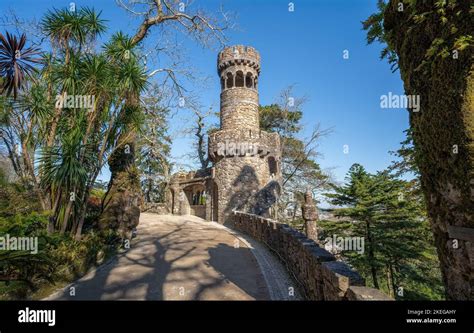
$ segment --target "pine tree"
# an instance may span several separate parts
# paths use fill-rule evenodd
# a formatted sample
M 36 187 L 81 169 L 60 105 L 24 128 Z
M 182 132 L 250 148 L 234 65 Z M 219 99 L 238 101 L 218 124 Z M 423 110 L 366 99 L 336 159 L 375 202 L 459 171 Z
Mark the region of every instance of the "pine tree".
M 346 183 L 341 186 L 333 186 L 334 192 L 326 194 L 332 204 L 340 207 L 333 210 L 336 217 L 342 218 L 342 222 L 332 223 L 328 229 L 327 222 L 322 224 L 328 232 L 337 232 L 344 236 L 359 237 L 364 237 L 365 251 L 361 254 L 354 252 L 344 252 L 343 257 L 363 274 L 369 277 L 373 286 L 385 290 L 395 297 L 406 299 L 407 295 L 413 298 L 439 297 L 441 283 L 438 276 L 432 272 L 427 273 L 423 262 L 430 261 L 430 268 L 436 267 L 436 262 L 433 262 L 434 250 L 426 216 L 426 211 L 423 199 L 419 192 L 416 182 L 403 180 L 386 171 L 370 174 L 360 164 L 354 164 L 350 169 L 346 178 Z

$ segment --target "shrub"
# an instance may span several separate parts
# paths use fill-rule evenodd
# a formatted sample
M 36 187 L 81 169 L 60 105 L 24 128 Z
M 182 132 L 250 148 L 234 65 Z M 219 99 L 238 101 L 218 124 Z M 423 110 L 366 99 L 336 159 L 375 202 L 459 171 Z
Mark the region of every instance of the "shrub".
M 53 284 L 59 281 L 70 281 L 81 276 L 91 267 L 101 263 L 118 249 L 119 239 L 115 233 L 110 231 L 100 233 L 93 231 L 86 233 L 81 241 L 76 241 L 70 235 L 50 234 L 45 233 L 48 220 L 48 214 L 33 212 L 27 215 L 18 215 L 8 218 L 0 217 L 0 235 L 7 235 L 19 237 L 38 237 L 38 254 L 33 254 L 27 251 L 0 251 L 0 298 L 22 299 L 26 298 L 44 284 Z

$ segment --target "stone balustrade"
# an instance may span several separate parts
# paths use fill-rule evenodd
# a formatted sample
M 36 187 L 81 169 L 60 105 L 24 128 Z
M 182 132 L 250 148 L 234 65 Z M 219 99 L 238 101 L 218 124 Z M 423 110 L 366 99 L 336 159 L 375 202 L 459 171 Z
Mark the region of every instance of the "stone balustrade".
M 300 285 L 300 290 L 308 300 L 392 300 L 391 298 L 377 289 L 366 287 L 362 277 L 345 263 L 337 260 L 333 255 L 299 232 L 289 226 L 270 219 L 255 215 L 235 211 L 233 217 L 233 227 L 237 230 L 264 244 L 275 253 L 286 265 L 289 272 Z

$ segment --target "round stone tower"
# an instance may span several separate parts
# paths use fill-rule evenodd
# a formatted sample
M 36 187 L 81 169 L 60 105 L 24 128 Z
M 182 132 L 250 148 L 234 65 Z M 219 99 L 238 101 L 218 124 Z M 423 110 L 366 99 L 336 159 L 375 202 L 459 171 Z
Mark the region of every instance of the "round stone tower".
M 219 53 L 218 60 L 218 72 L 221 84 L 221 129 L 225 130 L 235 128 L 259 129 L 259 122 L 258 111 L 259 99 L 257 87 L 258 79 L 260 72 L 260 55 L 256 50 L 250 47 L 238 46 L 233 46 L 225 49 Z
M 254 48 L 240 45 L 223 49 L 219 54 L 217 66 L 221 84 L 220 107 L 220 129 L 209 136 L 209 155 L 214 164 L 213 175 L 214 183 L 213 198 L 215 203 L 213 209 L 213 219 L 221 223 L 231 223 L 231 215 L 234 210 L 244 211 L 266 216 L 270 215 L 270 207 L 276 202 L 280 189 L 280 140 L 278 134 L 261 131 L 259 125 L 259 110 L 258 80 L 260 73 L 260 55 Z

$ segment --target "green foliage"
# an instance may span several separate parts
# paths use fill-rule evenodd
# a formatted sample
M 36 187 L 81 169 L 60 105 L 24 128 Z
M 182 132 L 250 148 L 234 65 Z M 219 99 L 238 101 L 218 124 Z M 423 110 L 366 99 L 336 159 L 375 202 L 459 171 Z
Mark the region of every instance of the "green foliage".
M 147 202 L 164 202 L 167 183 L 169 179 L 171 167 L 171 163 L 169 162 L 171 149 L 171 138 L 168 132 L 168 119 L 169 109 L 161 107 L 160 86 L 152 85 L 143 98 L 145 112 L 143 125 L 139 133 L 137 149 L 139 152 L 137 158 L 137 163 L 141 176 L 140 180 L 142 193 Z
M 417 159 L 421 157 L 417 157 L 416 152 L 413 145 L 412 130 L 410 129 L 405 131 L 406 135 L 406 139 L 401 142 L 401 147 L 396 151 L 391 151 L 390 154 L 398 158 L 394 162 L 393 160 L 388 170 L 398 176 L 406 175 L 407 174 L 411 174 L 417 178 L 418 180 L 419 176 L 419 170 L 417 164 Z
M 35 211 L 41 210 L 36 194 L 31 187 L 25 187 L 25 185 L 17 183 L 8 183 L 6 179 L 4 178 L 2 169 L 0 172 L 0 218 L 8 218 L 17 215 L 27 215 Z
M 386 172 L 370 174 L 360 165 L 354 164 L 348 172 L 345 184 L 333 187 L 333 192 L 326 194 L 332 204 L 340 208 L 333 209 L 334 215 L 343 220 L 320 223 L 325 231 L 320 235 L 324 238 L 335 234 L 352 237 L 363 237 L 366 245 L 365 253 L 361 254 L 351 251 L 341 253 L 343 257 L 368 279 L 372 285 L 383 290 L 400 299 L 438 299 L 442 297 L 442 286 L 432 239 L 423 198 L 420 194 L 415 181 L 402 180 Z M 403 296 L 399 295 L 400 286 L 405 291 Z
M 0 251 L 0 299 L 21 299 L 29 297 L 32 293 L 37 291 L 42 287 L 48 286 L 56 283 L 70 281 L 77 278 L 86 272 L 90 267 L 101 263 L 108 257 L 115 252 L 119 244 L 119 240 L 113 232 L 97 233 L 88 233 L 80 243 L 67 235 L 47 235 L 46 228 L 48 221 L 48 214 L 34 212 L 27 215 L 17 215 L 7 218 L 0 218 L 0 235 L 10 235 L 10 237 L 38 237 L 38 253 L 34 254 L 29 251 Z
M 320 167 L 316 161 L 317 153 L 316 148 L 321 137 L 329 133 L 329 131 L 323 131 L 317 126 L 313 131 L 309 138 L 300 138 L 302 127 L 301 121 L 303 114 L 302 107 L 304 103 L 304 98 L 295 100 L 293 97 L 290 105 L 289 98 L 292 98 L 292 87 L 282 92 L 282 102 L 279 104 L 274 104 L 259 107 L 260 128 L 266 131 L 278 133 L 280 136 L 282 160 L 281 167 L 283 179 L 282 183 L 284 191 L 287 195 L 282 196 L 279 203 L 279 219 L 289 223 L 299 224 L 294 220 L 296 216 L 289 220 L 285 209 L 291 208 L 293 212 L 296 212 L 303 201 L 303 194 L 308 188 L 314 191 L 321 191 L 327 188 L 329 177 Z
M 114 34 L 109 43 L 104 45 L 101 52 L 94 52 L 96 38 L 105 31 L 104 20 L 100 18 L 100 13 L 85 7 L 73 11 L 66 9 L 49 10 L 41 22 L 42 33 L 51 41 L 51 53 L 43 56 L 43 65 L 40 76 L 35 79 L 17 102 L 2 100 L 1 122 L 2 138 L 18 177 L 39 197 L 42 207 L 52 210 L 53 225 L 57 228 L 61 225 L 61 231 L 75 233 L 80 237 L 83 221 L 91 222 L 92 215 L 88 214 L 90 192 L 100 171 L 113 153 L 129 139 L 130 134 L 140 130 L 145 120 L 139 96 L 147 87 L 148 77 L 138 52 L 128 36 L 121 33 Z M 58 97 L 86 97 L 91 98 L 92 106 L 60 105 Z M 2 71 L 2 80 L 9 79 Z M 21 151 L 15 151 L 16 146 L 21 147 Z M 70 200 L 73 192 L 75 200 Z
M 104 48 L 105 53 L 109 59 L 112 59 L 117 62 L 125 62 L 131 59 L 137 59 L 138 55 L 134 47 L 134 44 L 131 37 L 127 35 L 120 31 L 112 35 L 110 42 L 105 45 Z
M 52 115 L 52 111 L 55 105 L 48 99 L 44 98 L 47 94 L 47 87 L 40 81 L 34 83 L 30 89 L 28 94 L 22 95 L 20 100 L 18 101 L 19 107 L 30 112 L 32 117 L 36 118 L 37 121 L 40 122 L 45 120 Z
M 377 5 L 378 11 L 362 22 L 363 29 L 367 31 L 367 43 L 371 44 L 375 41 L 381 43 L 384 47 L 381 54 L 381 59 L 387 58 L 392 67 L 393 72 L 398 68 L 398 56 L 394 48 L 395 38 L 396 31 L 387 30 L 384 25 L 385 13 L 389 5 L 396 6 L 403 6 L 401 12 L 409 14 L 407 21 L 409 25 L 406 30 L 411 34 L 418 26 L 425 25 L 440 25 L 444 27 L 439 35 L 423 36 L 431 39 L 431 44 L 425 51 L 424 58 L 416 70 L 428 69 L 430 64 L 438 58 L 446 58 L 451 55 L 453 51 L 464 51 L 468 48 L 474 47 L 474 40 L 472 34 L 461 34 L 459 28 L 456 24 L 456 17 L 462 16 L 466 6 L 462 1 L 449 0 L 451 1 L 440 0 L 436 1 L 434 5 L 424 4 L 411 0 L 400 1 L 395 3 L 386 3 L 385 0 L 378 0 Z
M 315 156 L 309 146 L 315 144 L 315 142 L 306 142 L 297 137 L 302 128 L 301 121 L 303 113 L 298 107 L 292 108 L 284 108 L 276 104 L 259 107 L 260 128 L 266 131 L 279 133 L 282 147 L 282 170 L 284 182 L 291 177 L 295 188 L 299 187 L 299 191 L 305 191 L 307 186 L 313 188 L 317 187 L 314 182 L 319 184 L 327 179 L 320 168 L 319 164 L 314 160 Z
M 17 214 L 46 209 L 50 211 L 50 227 L 56 231 L 73 234 L 79 239 L 84 225 L 88 228 L 93 228 L 102 207 L 102 200 L 98 200 L 91 192 L 101 170 L 108 161 L 117 161 L 124 149 L 125 144 L 135 145 L 136 132 L 140 132 L 146 120 L 140 96 L 148 86 L 148 74 L 143 63 L 143 57 L 130 37 L 120 32 L 113 35 L 107 43 L 96 49 L 96 38 L 107 30 L 100 13 L 87 7 L 49 10 L 42 19 L 40 25 L 45 41 L 49 41 L 51 51 L 42 57 L 38 75 L 32 76 L 35 50 L 25 48 L 26 39 L 24 35 L 19 39 L 9 35 L 0 41 L 0 51 L 4 56 L 0 79 L 5 84 L 15 83 L 19 89 L 25 79 L 28 83 L 15 100 L 8 98 L 10 88 L 0 98 L 1 144 L 7 153 L 16 174 L 25 189 L 38 198 L 28 203 L 26 191 L 16 191 L 14 185 L 6 186 L 0 191 L 2 216 L 11 217 Z M 87 97 L 92 105 L 71 105 L 59 102 L 69 97 L 73 99 Z M 15 59 L 15 49 L 21 50 L 23 54 Z M 13 71 L 7 67 L 13 64 L 21 70 Z M 130 160 L 133 164 L 135 158 L 132 154 Z M 130 175 L 138 179 L 135 171 Z M 16 192 L 21 194 L 15 197 Z
M 72 45 L 77 45 L 81 47 L 88 42 L 93 40 L 97 36 L 106 31 L 106 27 L 103 20 L 100 18 L 100 14 L 89 8 L 84 7 L 79 10 L 72 11 L 67 9 L 58 9 L 50 10 L 46 13 L 41 22 L 41 26 L 44 34 L 50 38 L 54 42 L 68 49 Z
M 474 9 L 471 1 L 462 0 L 438 1 L 399 1 L 393 0 L 383 9 L 383 37 L 390 50 L 396 52 L 399 58 L 400 72 L 406 95 L 418 95 L 422 102 L 421 113 L 410 112 L 410 134 L 413 138 L 414 147 L 412 155 L 420 174 L 421 187 L 427 200 L 427 210 L 432 223 L 447 295 L 451 299 L 470 299 L 469 278 L 470 266 L 457 256 L 459 252 L 467 251 L 463 241 L 458 249 L 446 246 L 450 239 L 446 230 L 448 225 L 472 227 L 472 212 L 474 208 L 472 197 L 472 185 L 467 180 L 472 179 L 474 150 L 473 139 L 474 110 L 472 97 L 474 84 L 472 68 L 474 47 L 472 30 Z M 403 5 L 402 11 L 397 7 Z
M 39 53 L 39 49 L 33 47 L 25 48 L 26 42 L 26 34 L 24 33 L 18 38 L 6 31 L 6 36 L 0 33 L 0 76 L 3 80 L 3 84 L 0 91 L 2 95 L 4 93 L 9 97 L 13 91 L 14 100 L 16 99 L 20 90 L 24 87 L 27 78 L 31 78 L 35 71 L 33 64 L 40 62 L 40 59 L 36 57 Z
M 302 117 L 302 110 L 284 110 L 278 104 L 272 104 L 267 106 L 260 106 L 259 110 L 260 124 L 260 128 L 266 131 L 271 132 L 276 132 L 282 135 L 294 134 L 299 132 L 301 128 L 300 122 Z
M 63 188 L 67 192 L 72 191 L 85 183 L 87 176 L 86 163 L 80 159 L 82 134 L 82 128 L 78 126 L 71 129 L 64 135 L 60 146 L 48 148 L 43 150 L 40 158 L 43 187 L 46 188 L 49 186 L 56 188 Z
M 386 33 L 383 26 L 384 12 L 387 6 L 384 0 L 378 0 L 377 5 L 378 12 L 371 15 L 366 20 L 362 22 L 363 29 L 367 31 L 367 44 L 371 44 L 376 41 L 384 45 L 385 45 L 381 52 L 380 59 L 387 59 L 390 65 L 393 72 L 395 72 L 398 68 L 398 59 L 397 55 L 387 44 L 387 39 L 389 38 Z

